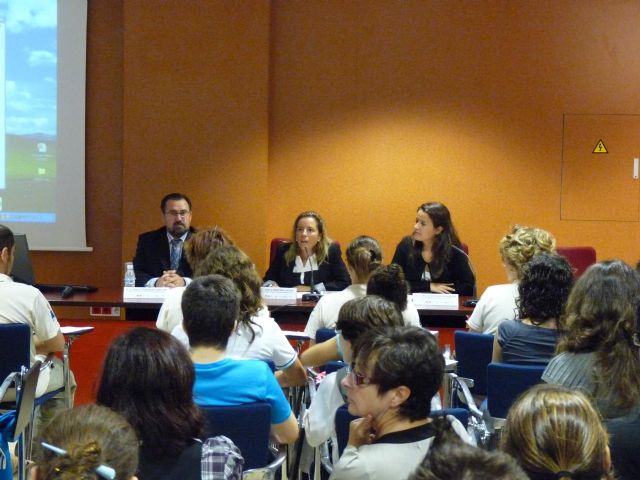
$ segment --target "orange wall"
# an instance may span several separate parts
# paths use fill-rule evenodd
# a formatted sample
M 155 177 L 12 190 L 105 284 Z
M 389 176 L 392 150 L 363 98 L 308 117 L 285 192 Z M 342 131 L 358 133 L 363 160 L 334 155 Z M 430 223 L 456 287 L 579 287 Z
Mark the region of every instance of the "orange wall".
M 632 46 L 640 44 L 640 32 L 635 26 L 640 10 L 638 2 L 574 1 L 462 1 L 331 1 L 315 2 L 275 1 L 272 8 L 272 98 L 269 153 L 269 189 L 275 192 L 269 204 L 268 237 L 286 233 L 296 212 L 313 207 L 324 214 L 333 235 L 345 244 L 357 234 L 368 233 L 380 239 L 389 260 L 398 240 L 410 231 L 418 204 L 437 199 L 449 206 L 462 239 L 468 243 L 482 289 L 487 285 L 505 280 L 496 248 L 499 240 L 513 223 L 531 224 L 551 230 L 561 245 L 591 244 L 596 248 L 600 259 L 617 255 L 631 262 L 637 259 L 639 223 L 560 222 L 560 183 L 563 113 L 639 113 L 640 95 L 636 86 L 640 73 L 640 60 Z
M 411 229 L 416 207 L 425 200 L 440 200 L 449 206 L 462 239 L 469 244 L 481 287 L 504 280 L 496 244 L 514 222 L 549 228 L 563 245 L 592 244 L 601 259 L 614 256 L 635 262 L 640 228 L 638 223 L 560 221 L 560 184 L 563 113 L 640 113 L 640 63 L 635 46 L 640 44 L 638 2 L 581 1 L 449 1 L 334 0 L 299 2 L 276 0 L 163 1 L 89 2 L 87 147 L 88 235 L 93 254 L 36 253 L 36 267 L 43 280 L 88 282 L 106 286 L 119 284 L 122 262 L 133 256 L 137 234 L 160 225 L 158 201 L 167 191 L 185 191 L 194 199 L 194 224 L 201 227 L 216 223 L 227 228 L 263 272 L 268 258 L 268 238 L 289 234 L 293 218 L 302 209 L 316 208 L 326 217 L 331 234 L 345 245 L 356 235 L 366 233 L 380 238 L 389 261 L 397 241 Z

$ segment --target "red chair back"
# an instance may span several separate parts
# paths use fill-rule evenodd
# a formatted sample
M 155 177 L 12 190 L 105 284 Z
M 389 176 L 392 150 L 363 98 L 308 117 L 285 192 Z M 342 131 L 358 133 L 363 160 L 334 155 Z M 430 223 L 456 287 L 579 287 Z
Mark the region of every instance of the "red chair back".
M 559 255 L 564 256 L 575 270 L 575 277 L 576 279 L 581 276 L 588 267 L 596 262 L 596 252 L 594 247 L 557 247 L 556 251 Z

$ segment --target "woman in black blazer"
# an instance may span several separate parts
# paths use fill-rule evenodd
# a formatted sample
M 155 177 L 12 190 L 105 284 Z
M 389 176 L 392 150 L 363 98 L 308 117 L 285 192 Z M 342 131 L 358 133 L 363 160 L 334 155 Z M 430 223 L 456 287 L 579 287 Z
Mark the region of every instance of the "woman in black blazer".
M 285 287 L 295 287 L 300 291 L 310 291 L 312 277 L 315 288 L 319 290 L 342 290 L 350 284 L 350 278 L 342 259 L 340 247 L 336 243 L 332 243 L 327 234 L 325 224 L 319 213 L 312 211 L 307 211 L 298 215 L 293 225 L 292 243 L 279 246 L 273 261 L 265 275 L 264 279 L 266 285 Z
M 413 292 L 450 293 L 456 293 L 460 295 L 473 295 L 475 288 L 475 277 L 468 257 L 463 250 L 447 207 L 440 203 L 434 202 L 428 202 L 418 208 L 416 219 L 412 235 L 403 238 L 396 249 L 392 262 L 398 264 L 402 267 Z

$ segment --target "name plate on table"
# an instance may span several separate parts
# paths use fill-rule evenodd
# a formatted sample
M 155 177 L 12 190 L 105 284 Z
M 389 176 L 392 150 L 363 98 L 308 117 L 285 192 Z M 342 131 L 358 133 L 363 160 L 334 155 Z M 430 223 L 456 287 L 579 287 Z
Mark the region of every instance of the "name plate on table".
M 268 300 L 290 300 L 297 301 L 297 292 L 296 288 L 272 287 L 261 287 L 261 295 L 263 299 Z
M 123 300 L 133 300 L 148 301 L 157 303 L 164 300 L 170 288 L 162 287 L 124 287 L 123 294 Z
M 454 310 L 458 308 L 459 304 L 459 294 L 445 294 L 423 293 L 414 293 L 412 296 L 412 302 L 417 308 L 430 309 L 449 309 Z

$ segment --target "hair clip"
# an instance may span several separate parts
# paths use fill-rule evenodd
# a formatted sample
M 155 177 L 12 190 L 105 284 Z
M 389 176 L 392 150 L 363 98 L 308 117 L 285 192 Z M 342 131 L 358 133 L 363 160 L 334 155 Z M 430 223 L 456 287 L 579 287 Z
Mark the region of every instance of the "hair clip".
M 108 480 L 114 480 L 116 477 L 116 472 L 113 468 L 106 465 L 101 464 L 94 470 L 98 475 Z M 62 456 L 67 455 L 67 451 L 65 450 L 45 442 L 41 442 L 42 447 L 51 451 L 57 455 Z

